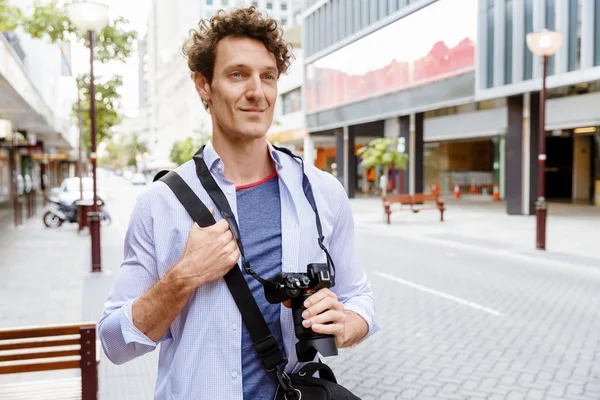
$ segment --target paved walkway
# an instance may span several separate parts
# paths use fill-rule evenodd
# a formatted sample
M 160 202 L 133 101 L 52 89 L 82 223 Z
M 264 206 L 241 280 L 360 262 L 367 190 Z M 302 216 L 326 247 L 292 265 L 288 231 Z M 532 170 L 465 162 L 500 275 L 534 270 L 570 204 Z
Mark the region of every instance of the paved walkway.
M 600 237 L 600 207 L 553 203 L 549 204 L 549 215 L 547 221 L 547 252 L 535 251 L 535 216 L 510 216 L 506 214 L 504 202 L 498 202 L 475 200 L 448 200 L 443 223 L 439 222 L 439 211 L 429 210 L 414 214 L 405 207 L 404 211 L 392 212 L 391 226 L 384 222 L 383 207 L 379 198 L 360 198 L 352 201 L 357 229 L 385 231 L 400 237 L 407 236 L 416 237 L 433 242 L 453 242 L 457 245 L 522 255 L 547 258 L 551 260 L 596 266 L 600 266 L 600 247 L 597 242 Z M 400 209 L 397 204 L 393 210 Z
M 78 234 L 76 225 L 67 225 L 55 230 L 45 229 L 41 219 L 41 210 L 30 220 L 25 219 L 22 227 L 15 229 L 12 224 L 12 213 L 0 211 L 0 272 L 3 277 L 0 281 L 0 327 L 93 321 L 97 321 L 122 259 L 122 232 L 117 225 L 102 228 L 102 258 L 105 274 L 90 275 L 90 239 L 87 231 Z M 446 222 L 440 224 L 437 212 L 422 212 L 418 214 L 400 212 L 393 214 L 391 226 L 384 223 L 380 199 L 354 199 L 352 205 L 354 210 L 357 230 L 383 232 L 399 239 L 408 236 L 430 242 L 451 243 L 460 246 L 520 255 L 524 257 L 540 257 L 571 263 L 600 267 L 600 246 L 596 245 L 600 234 L 600 208 L 551 204 L 548 222 L 548 252 L 544 253 L 534 251 L 535 229 L 535 218 L 530 216 L 506 216 L 502 203 L 489 203 L 457 201 L 449 201 Z M 150 399 L 154 388 L 157 351 L 122 366 L 115 366 L 103 356 L 100 366 L 100 398 L 114 400 Z M 0 383 L 18 380 L 49 379 L 73 375 L 78 372 L 66 372 L 25 374 L 0 376 Z
M 122 236 L 114 226 L 102 227 L 102 259 L 105 273 L 98 275 L 90 275 L 90 239 L 88 230 L 78 233 L 76 224 L 66 224 L 57 229 L 45 229 L 41 217 L 43 210 L 39 209 L 36 216 L 29 220 L 25 219 L 21 227 L 15 229 L 12 223 L 12 213 L 0 213 L 0 274 L 4 277 L 0 281 L 0 327 L 9 327 L 64 323 L 76 323 L 84 321 L 97 321 L 101 314 L 104 303 L 122 258 Z M 157 351 L 122 366 L 116 366 L 102 355 L 99 370 L 100 398 L 114 400 L 152 399 L 156 373 Z M 0 384 L 9 382 L 59 378 L 77 375 L 78 371 L 54 371 L 37 373 L 0 376 Z

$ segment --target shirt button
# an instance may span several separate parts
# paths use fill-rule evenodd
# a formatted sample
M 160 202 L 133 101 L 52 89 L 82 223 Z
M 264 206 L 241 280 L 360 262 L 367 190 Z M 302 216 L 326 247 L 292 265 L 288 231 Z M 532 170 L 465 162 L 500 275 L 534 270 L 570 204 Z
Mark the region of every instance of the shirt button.
M 227 193 L 230 194 L 234 193 L 233 192 L 233 187 L 231 186 L 230 185 L 227 189 Z
M 236 371 L 232 371 L 231 374 L 232 378 L 236 378 L 238 374 L 237 373 Z
M 236 330 L 237 329 L 237 325 L 236 324 L 232 324 L 231 328 L 233 329 L 231 330 Z

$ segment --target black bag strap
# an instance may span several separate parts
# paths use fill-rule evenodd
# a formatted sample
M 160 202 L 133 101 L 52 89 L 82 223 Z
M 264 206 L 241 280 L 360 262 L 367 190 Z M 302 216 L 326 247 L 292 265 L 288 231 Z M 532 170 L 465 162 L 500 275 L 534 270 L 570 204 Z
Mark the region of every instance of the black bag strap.
M 316 372 L 320 372 L 319 373 L 320 378 L 325 379 L 334 383 L 338 383 L 333 372 L 329 366 L 319 361 L 320 362 L 313 362 L 305 364 L 298 372 L 298 375 L 312 377 Z
M 288 361 L 283 355 L 275 338 L 271 333 L 265 320 L 239 268 L 235 266 L 223 277 L 240 312 L 245 325 L 254 343 L 255 350 L 262 361 L 267 372 L 276 371 L 282 371 Z M 191 217 L 200 227 L 207 227 L 216 223 L 214 217 L 204 204 L 196 195 L 185 181 L 176 172 L 172 171 L 163 176 L 159 180 L 167 184 Z M 241 244 L 238 231 L 237 240 Z

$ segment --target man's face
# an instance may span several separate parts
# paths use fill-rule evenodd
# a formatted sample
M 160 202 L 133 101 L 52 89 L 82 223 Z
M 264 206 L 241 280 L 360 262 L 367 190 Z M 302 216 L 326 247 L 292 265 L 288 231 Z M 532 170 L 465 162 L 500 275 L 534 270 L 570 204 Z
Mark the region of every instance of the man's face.
M 251 140 L 264 137 L 272 122 L 277 93 L 277 85 L 278 71 L 274 55 L 268 51 L 261 42 L 250 38 L 228 37 L 219 42 L 216 48 L 216 56 L 212 83 L 209 85 L 202 75 L 196 73 L 195 77 L 196 87 L 202 98 L 208 101 L 214 125 L 215 133 L 224 135 L 231 140 Z

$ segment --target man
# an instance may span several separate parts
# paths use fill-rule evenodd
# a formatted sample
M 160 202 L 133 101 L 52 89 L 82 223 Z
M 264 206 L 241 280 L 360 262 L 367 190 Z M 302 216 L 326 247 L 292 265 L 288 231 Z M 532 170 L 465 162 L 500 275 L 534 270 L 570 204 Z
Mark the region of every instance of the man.
M 193 160 L 175 169 L 214 214 L 217 224 L 201 229 L 193 221 L 168 187 L 162 182 L 155 183 L 138 199 L 125 240 L 125 258 L 99 324 L 99 334 L 106 356 L 115 363 L 121 364 L 154 350 L 160 342 L 159 369 L 155 392 L 155 399 L 208 399 L 213 400 L 272 399 L 277 388 L 274 373 L 267 374 L 253 348 L 253 344 L 227 286 L 222 278 L 238 261 L 240 253 L 229 227 L 200 183 Z M 287 69 L 291 55 L 274 20 L 264 18 L 251 6 L 228 13 L 222 11 L 208 22 L 203 22 L 184 47 L 196 89 L 213 121 L 212 139 L 203 150 L 203 159 L 236 214 L 247 260 L 260 276 L 270 277 L 279 272 L 306 272 L 307 263 L 325 262 L 325 255 L 318 246 L 314 212 L 303 194 L 301 165 L 298 161 L 272 147 L 264 137 L 272 122 L 277 93 L 277 79 Z M 307 300 L 303 324 L 318 333 L 333 334 L 339 347 L 353 346 L 378 329 L 374 321 L 374 303 L 369 283 L 363 270 L 357 265 L 353 247 L 353 221 L 349 202 L 341 185 L 331 175 L 307 166 L 306 173 L 311 182 L 322 222 L 326 245 L 336 266 L 336 285 L 331 289 L 321 289 Z M 268 304 L 257 280 L 243 273 L 271 331 L 288 357 L 287 373 L 299 369 L 295 350 L 296 339 L 290 310 L 282 305 Z

